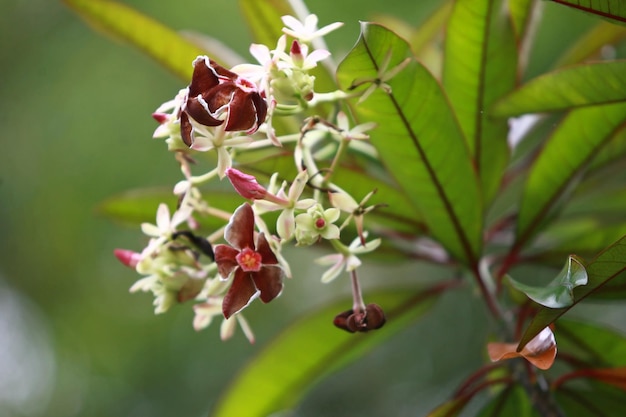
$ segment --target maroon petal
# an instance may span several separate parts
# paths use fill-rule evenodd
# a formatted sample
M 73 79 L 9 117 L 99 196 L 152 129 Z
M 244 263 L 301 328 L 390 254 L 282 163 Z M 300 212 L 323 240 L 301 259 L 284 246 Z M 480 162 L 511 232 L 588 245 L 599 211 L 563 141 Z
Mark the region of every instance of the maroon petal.
M 232 98 L 234 93 L 238 90 L 234 83 L 228 81 L 219 85 L 204 93 L 202 97 L 206 102 L 210 111 L 214 114 L 231 103 Z
M 187 112 L 189 116 L 199 123 L 206 126 L 217 126 L 223 123 L 223 121 L 215 118 L 211 115 L 198 99 L 196 96 L 188 98 L 185 108 L 185 112 Z
M 250 277 L 250 274 L 240 269 L 238 269 L 235 274 L 232 285 L 223 300 L 222 306 L 222 310 L 225 317 L 228 318 L 245 307 L 258 295 L 258 291 Z
M 259 233 L 257 239 L 256 252 L 262 256 L 262 263 L 265 265 L 272 264 L 278 264 L 278 260 L 274 253 L 271 249 L 268 242 L 265 237 L 264 233 Z
M 213 60 L 209 60 L 212 68 L 215 72 L 217 74 L 221 77 L 227 78 L 234 81 L 234 80 L 238 78 L 237 74 L 231 71 L 226 69 L 218 64 L 214 61 Z
M 223 278 L 227 278 L 230 274 L 238 265 L 236 257 L 239 253 L 239 251 L 227 245 L 220 244 L 215 246 L 214 249 L 215 261 L 218 267 L 218 272 Z
M 284 274 L 282 268 L 277 265 L 264 265 L 259 272 L 251 273 L 252 280 L 260 292 L 260 297 L 263 302 L 267 303 L 271 301 L 281 293 L 283 286 L 283 280 Z
M 193 128 L 186 112 L 182 112 L 180 116 L 181 137 L 183 141 L 187 146 L 191 147 L 193 143 L 192 132 Z
M 211 89 L 219 84 L 219 80 L 215 71 L 207 65 L 206 57 L 198 57 L 193 63 L 194 69 L 191 83 L 189 87 L 189 97 L 195 97 Z
M 256 129 L 261 124 L 265 122 L 266 117 L 268 108 L 267 103 L 261 96 L 259 93 L 252 93 L 251 95 L 255 108 L 257 114 Z
M 235 248 L 240 250 L 247 247 L 253 249 L 255 248 L 253 239 L 254 229 L 254 215 L 252 207 L 247 202 L 237 208 L 226 227 L 224 234 L 226 241 L 230 243 Z
M 243 131 L 248 130 L 255 126 L 257 119 L 257 113 L 250 93 L 247 93 L 237 87 L 232 97 L 229 108 L 225 131 Z

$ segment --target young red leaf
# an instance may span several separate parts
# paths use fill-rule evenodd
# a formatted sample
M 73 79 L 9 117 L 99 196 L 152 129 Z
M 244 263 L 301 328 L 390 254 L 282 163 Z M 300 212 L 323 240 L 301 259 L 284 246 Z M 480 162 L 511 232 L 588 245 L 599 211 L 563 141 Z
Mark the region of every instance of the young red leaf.
M 487 347 L 490 358 L 493 362 L 519 357 L 523 357 L 536 367 L 545 370 L 550 368 L 554 362 L 556 356 L 557 350 L 556 342 L 553 334 L 549 327 L 547 327 L 528 343 L 524 347 L 521 351 L 517 350 L 518 343 L 489 343 Z

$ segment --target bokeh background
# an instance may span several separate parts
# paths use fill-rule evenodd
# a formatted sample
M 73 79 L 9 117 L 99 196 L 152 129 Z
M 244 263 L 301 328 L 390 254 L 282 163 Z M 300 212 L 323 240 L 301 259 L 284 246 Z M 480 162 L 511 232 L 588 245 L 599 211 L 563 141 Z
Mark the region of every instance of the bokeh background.
M 127 416 L 207 416 L 219 395 L 238 370 L 293 318 L 347 292 L 347 283 L 338 281 L 326 287 L 319 284 L 320 269 L 303 270 L 287 286 L 283 296 L 268 306 L 253 305 L 248 316 L 259 340 L 250 346 L 241 334 L 226 343 L 219 342 L 217 325 L 197 334 L 191 327 L 192 313 L 190 306 L 180 306 L 161 316 L 154 316 L 149 294 L 129 294 L 128 289 L 138 276 L 118 263 L 111 253 L 115 247 L 140 248 L 145 244 L 140 232 L 114 223 L 98 214 L 97 206 L 109 196 L 137 187 L 172 186 L 179 178 L 178 166 L 161 142 L 150 139 L 156 125 L 149 115 L 160 103 L 169 99 L 186 84 L 131 47 L 93 30 L 57 0 L 2 0 L 0 19 L 0 351 L 0 416 L 15 417 Z M 294 416 L 416 416 L 437 405 L 483 357 L 485 311 L 469 294 L 453 293 L 445 296 L 426 317 L 362 359 L 314 388 Z M 182 0 L 175 2 L 129 0 L 124 2 L 179 30 L 188 28 L 217 37 L 246 57 L 250 39 L 234 0 Z M 340 58 L 356 40 L 359 20 L 370 20 L 381 13 L 394 15 L 414 24 L 440 3 L 435 0 L 316 0 L 308 5 L 324 25 L 333 21 L 346 21 L 345 27 L 328 38 L 334 52 Z M 567 42 L 581 34 L 593 19 L 547 3 L 530 64 L 530 75 L 548 68 Z M 367 286 L 388 285 L 391 280 L 411 282 L 441 278 L 441 270 L 420 264 L 368 266 Z

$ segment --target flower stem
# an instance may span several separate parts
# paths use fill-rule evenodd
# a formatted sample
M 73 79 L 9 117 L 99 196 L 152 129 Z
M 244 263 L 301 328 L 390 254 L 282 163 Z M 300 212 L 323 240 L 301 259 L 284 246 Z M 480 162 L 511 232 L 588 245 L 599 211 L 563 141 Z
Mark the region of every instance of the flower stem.
M 350 271 L 353 297 L 353 307 L 352 309 L 354 313 L 361 313 L 365 312 L 366 308 L 362 295 L 358 278 L 356 270 Z

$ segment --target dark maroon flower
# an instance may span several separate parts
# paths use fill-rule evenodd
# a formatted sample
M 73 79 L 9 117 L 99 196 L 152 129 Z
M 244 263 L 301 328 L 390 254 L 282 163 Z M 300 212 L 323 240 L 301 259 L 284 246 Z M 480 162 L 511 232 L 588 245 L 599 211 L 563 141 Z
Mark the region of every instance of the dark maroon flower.
M 284 274 L 263 233 L 258 233 L 255 245 L 254 238 L 254 214 L 252 208 L 248 203 L 244 203 L 235 212 L 225 230 L 224 237 L 231 246 L 222 244 L 215 246 L 214 250 L 218 271 L 223 278 L 227 278 L 234 272 L 233 282 L 224 299 L 222 305 L 223 315 L 228 318 L 245 307 L 257 296 L 266 304 L 279 295 L 282 290 Z
M 225 131 L 245 131 L 250 134 L 255 132 L 265 120 L 267 113 L 267 104 L 254 83 L 220 66 L 212 60 L 205 56 L 200 56 L 193 62 L 194 70 L 187 98 L 181 109 L 180 122 L 183 141 L 190 147 L 193 143 L 193 128 L 189 118 L 204 126 L 218 126 L 225 123 Z
M 333 322 L 335 326 L 352 333 L 357 332 L 365 332 L 381 328 L 385 324 L 386 320 L 384 313 L 380 306 L 373 304 L 368 304 L 364 311 L 354 313 L 354 310 L 348 310 L 336 316 Z

